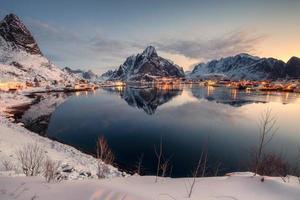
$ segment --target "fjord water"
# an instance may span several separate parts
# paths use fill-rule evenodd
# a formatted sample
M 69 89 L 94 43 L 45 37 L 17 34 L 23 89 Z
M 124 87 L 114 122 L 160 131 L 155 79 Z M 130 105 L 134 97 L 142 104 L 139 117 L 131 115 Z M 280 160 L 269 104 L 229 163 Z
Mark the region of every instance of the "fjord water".
M 71 96 L 52 113 L 47 131 L 47 136 L 68 144 L 90 153 L 95 153 L 95 146 L 97 138 L 102 135 L 106 138 L 116 158 L 116 164 L 127 169 L 135 169 L 139 155 L 143 155 L 143 171 L 147 174 L 154 174 L 156 169 L 156 159 L 154 151 L 154 146 L 159 144 L 161 137 L 163 142 L 163 152 L 166 159 L 170 158 L 172 167 L 172 177 L 179 177 L 191 175 L 191 171 L 195 166 L 202 150 L 204 144 L 208 144 L 208 167 L 211 172 L 220 164 L 219 172 L 222 174 L 233 171 L 247 170 L 247 164 L 251 150 L 258 143 L 259 119 L 262 113 L 268 108 L 272 109 L 272 113 L 276 116 L 278 129 L 274 138 L 269 144 L 267 150 L 281 154 L 283 158 L 294 164 L 299 159 L 300 131 L 299 121 L 300 105 L 300 95 L 295 93 L 263 92 L 248 92 L 219 87 L 205 87 L 193 85 L 194 86 L 181 86 L 169 88 L 146 88 L 142 89 L 126 87 L 100 89 L 93 92 L 84 92 Z

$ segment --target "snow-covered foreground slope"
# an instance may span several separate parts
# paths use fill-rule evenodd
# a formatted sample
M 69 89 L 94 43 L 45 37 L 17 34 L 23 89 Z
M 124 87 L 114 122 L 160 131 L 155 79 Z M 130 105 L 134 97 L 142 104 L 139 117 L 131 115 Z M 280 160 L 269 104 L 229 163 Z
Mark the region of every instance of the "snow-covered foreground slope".
M 187 187 L 192 180 L 187 178 L 174 179 L 168 178 L 162 178 L 155 184 L 155 177 L 147 176 L 134 176 L 123 178 L 119 178 L 96 180 L 86 180 L 66 181 L 59 183 L 55 183 L 49 184 L 39 177 L 0 177 L 0 199 L 21 199 L 64 200 L 68 199 L 77 200 L 152 200 L 180 200 L 184 199 L 199 200 L 299 200 L 300 194 L 300 185 L 295 177 L 290 177 L 289 182 L 283 182 L 281 178 L 277 177 L 265 177 L 265 181 L 261 182 L 259 177 L 254 177 L 249 173 L 243 173 L 224 177 L 198 178 L 195 185 L 191 198 L 187 197 Z
M 36 144 L 42 147 L 46 153 L 47 157 L 60 163 L 60 165 L 72 169 L 72 172 L 63 174 L 67 179 L 71 179 L 86 178 L 80 174 L 86 173 L 90 173 L 92 177 L 96 177 L 97 169 L 97 159 L 89 155 L 83 153 L 76 149 L 72 147 L 52 140 L 48 138 L 42 137 L 34 133 L 29 131 L 23 127 L 17 124 L 15 124 L 0 116 L 0 161 L 8 161 L 16 167 L 15 171 L 18 173 L 22 173 L 21 171 L 20 164 L 17 159 L 16 154 L 17 150 L 21 148 L 27 144 Z M 106 177 L 110 177 L 121 176 L 123 175 L 119 170 L 109 165 L 109 171 L 106 175 Z M 0 170 L 4 170 L 1 162 L 0 166 Z

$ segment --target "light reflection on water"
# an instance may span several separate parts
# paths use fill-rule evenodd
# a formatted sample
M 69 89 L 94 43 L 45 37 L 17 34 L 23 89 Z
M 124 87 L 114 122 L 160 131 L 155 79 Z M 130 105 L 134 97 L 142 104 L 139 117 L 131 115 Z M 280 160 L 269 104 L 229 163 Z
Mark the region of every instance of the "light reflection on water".
M 172 155 L 173 176 L 188 176 L 200 154 L 203 143 L 208 140 L 209 146 L 209 165 L 212 169 L 218 162 L 222 162 L 222 173 L 241 170 L 246 170 L 245 163 L 249 158 L 249 150 L 257 143 L 258 135 L 258 120 L 262 112 L 267 108 L 271 108 L 273 113 L 277 118 L 279 129 L 274 139 L 270 144 L 268 150 L 280 153 L 288 160 L 292 162 L 299 158 L 300 154 L 297 149 L 300 144 L 300 130 L 299 125 L 300 101 L 299 94 L 294 93 L 260 92 L 231 90 L 227 88 L 204 87 L 191 85 L 165 89 L 149 88 L 144 89 L 130 88 L 112 88 L 100 89 L 93 93 L 84 94 L 80 93 L 72 96 L 55 110 L 51 117 L 47 132 L 48 136 L 69 144 L 94 154 L 95 148 L 95 142 L 98 136 L 104 135 L 116 156 L 116 163 L 127 168 L 133 168 L 140 154 L 144 154 L 143 169 L 147 174 L 155 172 L 155 164 L 154 145 L 159 143 L 159 138 L 163 137 L 165 156 Z

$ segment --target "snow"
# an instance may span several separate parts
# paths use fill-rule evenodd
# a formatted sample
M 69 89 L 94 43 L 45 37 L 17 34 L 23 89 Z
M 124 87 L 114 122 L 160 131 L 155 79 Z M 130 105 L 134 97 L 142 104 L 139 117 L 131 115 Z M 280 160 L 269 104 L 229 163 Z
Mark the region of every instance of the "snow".
M 4 115 L 8 108 L 23 105 L 30 104 L 32 101 L 33 100 L 29 98 L 23 95 L 22 95 L 18 92 L 15 93 L 3 92 L 0 91 L 0 114 Z
M 41 55 L 37 54 L 31 54 L 26 52 L 26 51 L 14 49 L 12 47 L 8 42 L 4 41 L 2 37 L 0 37 L 0 81 L 21 81 L 23 82 L 28 81 L 32 81 L 36 78 L 39 80 L 49 82 L 53 81 L 64 82 L 68 81 L 73 82 L 76 80 L 71 76 L 64 72 L 56 66 L 49 61 L 48 59 Z
M 37 144 L 43 148 L 47 156 L 53 160 L 59 162 L 63 165 L 67 164 L 73 167 L 75 171 L 67 175 L 69 179 L 76 179 L 80 177 L 79 174 L 82 172 L 90 172 L 93 177 L 96 177 L 97 169 L 97 159 L 89 155 L 85 154 L 74 148 L 70 146 L 66 145 L 60 143 L 38 135 L 29 131 L 23 127 L 17 124 L 13 124 L 6 119 L 2 117 L 0 119 L 0 160 L 5 161 L 5 160 L 15 164 L 18 169 L 20 169 L 20 167 L 15 154 L 17 150 L 21 148 L 27 144 Z M 107 177 L 119 176 L 123 175 L 119 170 L 111 166 L 109 166 L 110 171 Z M 17 170 L 17 173 L 21 173 L 21 171 Z
M 0 177 L 0 199 L 39 199 L 48 200 L 57 199 L 55 200 L 66 199 L 78 200 L 87 199 L 94 200 L 98 199 L 105 200 L 173 200 L 171 199 L 181 200 L 185 199 L 196 200 L 202 199 L 209 200 L 213 200 L 217 199 L 224 200 L 298 200 L 300 195 L 300 186 L 296 177 L 291 177 L 287 178 L 285 183 L 280 177 L 265 177 L 263 182 L 261 182 L 261 176 L 254 176 L 250 173 L 236 173 L 229 176 L 219 177 L 197 178 L 196 183 L 190 199 L 188 195 L 187 189 L 192 180 L 191 178 L 160 178 L 156 184 L 154 176 L 134 176 L 123 178 L 118 178 L 95 180 L 96 179 L 64 181 L 59 183 L 47 183 L 40 177 L 10 177 L 4 176 Z
M 60 166 L 68 166 L 72 168 L 73 172 L 63 175 L 68 179 L 73 179 L 88 178 L 81 175 L 84 172 L 90 173 L 92 178 L 96 178 L 97 170 L 98 160 L 92 156 L 81 152 L 73 147 L 54 141 L 48 138 L 43 137 L 24 128 L 21 123 L 17 124 L 12 122 L 13 120 L 5 118 L 6 114 L 5 112 L 11 107 L 29 104 L 32 104 L 33 99 L 27 97 L 21 92 L 14 93 L 0 92 L 0 160 L 3 161 L 7 161 L 14 164 L 16 167 L 14 175 L 22 173 L 21 171 L 20 164 L 16 157 L 16 151 L 27 144 L 37 144 L 43 148 L 49 158 L 60 163 Z M 36 114 L 42 115 L 46 115 L 52 112 L 54 108 L 64 101 L 66 97 L 63 95 L 50 95 L 44 100 L 48 102 L 42 101 L 28 110 L 24 118 L 29 119 Z M 125 176 L 128 174 L 123 173 L 113 166 L 108 165 L 110 171 L 104 176 L 108 177 Z M 4 169 L 1 162 L 0 165 L 0 171 Z

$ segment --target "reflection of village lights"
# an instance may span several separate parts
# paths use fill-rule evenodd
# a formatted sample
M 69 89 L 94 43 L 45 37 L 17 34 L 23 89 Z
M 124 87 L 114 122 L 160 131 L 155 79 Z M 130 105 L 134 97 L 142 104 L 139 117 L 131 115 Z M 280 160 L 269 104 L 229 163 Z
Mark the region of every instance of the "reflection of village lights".
M 286 92 L 285 95 L 285 101 L 287 101 L 289 96 L 289 92 Z
M 78 96 L 80 95 L 80 92 L 77 91 L 76 93 L 75 91 L 75 95 Z
M 207 96 L 210 96 L 214 91 L 214 87 L 213 86 L 209 86 L 208 84 L 207 89 Z
M 251 94 L 251 88 L 246 88 L 246 94 Z
M 270 92 L 268 90 L 266 97 L 266 98 L 267 103 L 270 99 Z
M 231 95 L 234 100 L 236 100 L 237 95 L 237 91 L 238 90 L 235 89 L 231 90 Z
M 115 88 L 116 90 L 120 92 L 123 91 L 124 87 L 125 86 L 119 85 L 118 84 Z

